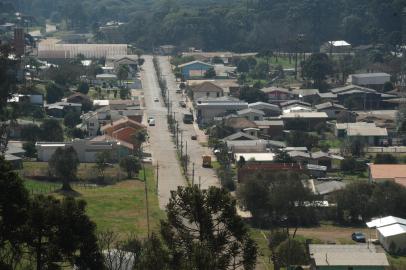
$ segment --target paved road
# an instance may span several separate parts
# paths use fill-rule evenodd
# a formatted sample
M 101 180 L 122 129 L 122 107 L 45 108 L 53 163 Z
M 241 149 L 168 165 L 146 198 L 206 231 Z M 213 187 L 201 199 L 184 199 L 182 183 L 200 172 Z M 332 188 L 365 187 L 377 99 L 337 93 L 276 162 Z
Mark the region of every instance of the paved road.
M 199 142 L 195 140 L 191 140 L 191 135 L 196 135 L 196 126 L 189 124 L 183 124 L 182 119 L 184 113 L 190 113 L 188 109 L 181 108 L 178 104 L 181 99 L 185 100 L 185 97 L 180 94 L 176 94 L 176 89 L 178 89 L 178 85 L 172 72 L 168 57 L 162 55 L 159 60 L 161 71 L 166 80 L 169 91 L 170 100 L 175 116 L 178 121 L 183 134 L 184 144 L 185 146 L 187 142 L 188 154 L 190 157 L 190 161 L 188 171 L 189 176 L 190 174 L 190 179 L 192 179 L 191 175 L 192 171 L 193 163 L 195 164 L 195 183 L 199 184 L 199 176 L 201 180 L 201 188 L 205 189 L 211 186 L 219 186 L 219 180 L 213 169 L 202 167 L 202 155 L 211 154 L 211 150 L 199 144 Z
M 171 135 L 167 127 L 167 110 L 163 105 L 157 80 L 152 60 L 152 56 L 144 56 L 145 62 L 141 74 L 141 78 L 143 85 L 145 104 L 146 108 L 145 109 L 146 118 L 151 116 L 155 118 L 156 123 L 155 127 L 148 127 L 149 139 L 149 145 L 146 146 L 147 150 L 151 150 L 154 165 L 159 164 L 159 177 L 158 190 L 159 204 L 162 209 L 164 209 L 170 198 L 170 191 L 176 190 L 178 186 L 186 185 L 179 163 L 176 157 L 176 153 L 175 146 L 172 140 Z M 159 98 L 160 102 L 154 102 L 155 97 Z

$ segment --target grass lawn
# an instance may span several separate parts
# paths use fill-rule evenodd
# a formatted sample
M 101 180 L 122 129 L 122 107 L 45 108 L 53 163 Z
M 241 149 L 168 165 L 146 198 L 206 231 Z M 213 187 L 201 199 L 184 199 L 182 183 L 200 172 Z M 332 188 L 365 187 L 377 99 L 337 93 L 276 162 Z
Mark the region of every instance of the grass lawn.
M 271 252 L 269 248 L 268 249 L 267 231 L 265 231 L 258 229 L 251 228 L 249 233 L 250 233 L 251 238 L 257 243 L 258 247 L 258 256 L 256 269 L 266 270 L 270 269 L 269 270 L 273 269 L 273 265 L 269 258 L 270 258 L 271 254 Z
M 133 233 L 139 237 L 147 237 L 147 229 L 145 201 L 144 182 L 138 179 L 130 180 L 122 181 L 114 185 L 92 188 L 74 185 L 73 187 L 80 195 L 76 198 L 85 200 L 87 203 L 87 212 L 89 216 L 97 225 L 97 229 L 101 231 L 109 229 L 124 234 Z M 159 220 L 165 217 L 164 212 L 159 209 L 158 199 L 156 193 L 156 184 L 153 167 L 146 166 L 146 174 L 148 186 L 148 196 L 150 219 L 150 225 L 151 231 L 157 231 L 159 224 Z M 51 183 L 26 179 L 25 184 L 28 189 L 42 191 L 46 191 L 40 193 L 47 193 L 48 188 L 54 190 L 60 187 L 60 183 Z M 139 176 L 139 179 L 143 179 L 142 171 Z M 53 193 L 60 198 L 61 195 Z

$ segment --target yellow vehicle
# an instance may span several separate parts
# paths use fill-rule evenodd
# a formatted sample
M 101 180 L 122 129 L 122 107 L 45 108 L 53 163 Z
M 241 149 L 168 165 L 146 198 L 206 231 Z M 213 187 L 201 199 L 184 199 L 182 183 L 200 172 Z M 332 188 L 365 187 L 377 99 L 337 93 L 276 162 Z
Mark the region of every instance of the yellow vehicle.
M 211 156 L 207 155 L 203 155 L 202 158 L 202 166 L 208 168 L 212 167 L 211 166 Z

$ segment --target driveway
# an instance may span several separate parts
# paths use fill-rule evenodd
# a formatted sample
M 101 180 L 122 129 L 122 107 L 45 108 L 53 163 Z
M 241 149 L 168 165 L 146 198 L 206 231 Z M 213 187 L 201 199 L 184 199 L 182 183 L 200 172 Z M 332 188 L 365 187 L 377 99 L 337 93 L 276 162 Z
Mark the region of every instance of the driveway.
M 177 189 L 177 187 L 186 185 L 179 163 L 177 159 L 175 146 L 172 140 L 171 134 L 168 130 L 167 119 L 167 110 L 163 105 L 155 71 L 152 60 L 152 56 L 143 56 L 145 60 L 141 74 L 141 78 L 143 86 L 144 98 L 145 105 L 144 112 L 144 122 L 147 126 L 145 119 L 149 117 L 155 117 L 155 126 L 149 127 L 148 125 L 149 142 L 146 146 L 146 150 L 151 152 L 154 166 L 155 165 L 159 164 L 159 171 L 158 194 L 160 208 L 164 209 L 168 202 L 170 197 L 170 192 Z M 155 97 L 159 98 L 159 102 L 154 101 Z
M 161 71 L 167 82 L 170 100 L 176 120 L 179 122 L 179 126 L 182 131 L 184 143 L 183 142 L 184 147 L 187 143 L 187 152 L 190 157 L 190 160 L 188 170 L 189 179 L 192 179 L 193 163 L 195 171 L 194 176 L 195 184 L 199 184 L 199 178 L 202 189 L 206 189 L 210 186 L 220 186 L 218 178 L 214 170 L 210 168 L 202 168 L 202 155 L 212 155 L 212 151 L 208 148 L 200 144 L 198 140 L 191 140 L 192 135 L 204 136 L 200 130 L 198 130 L 197 125 L 189 124 L 184 124 L 182 120 L 184 113 L 190 113 L 189 109 L 182 108 L 178 105 L 180 100 L 185 100 L 186 97 L 181 94 L 176 94 L 176 89 L 178 89 L 178 84 L 172 71 L 168 56 L 160 56 L 159 60 Z

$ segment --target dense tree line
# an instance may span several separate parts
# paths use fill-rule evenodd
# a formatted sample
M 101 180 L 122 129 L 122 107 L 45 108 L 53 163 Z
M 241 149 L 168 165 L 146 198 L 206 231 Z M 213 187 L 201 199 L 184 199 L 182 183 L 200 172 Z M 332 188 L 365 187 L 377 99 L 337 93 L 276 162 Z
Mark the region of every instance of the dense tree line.
M 103 258 L 98 246 L 95 232 L 96 226 L 87 216 L 85 212 L 85 202 L 71 198 L 66 198 L 59 200 L 51 196 L 38 196 L 30 197 L 28 192 L 25 188 L 23 182 L 4 159 L 0 156 L 0 268 L 8 270 L 15 269 L 59 269 L 63 266 L 75 266 L 79 269 L 103 269 Z
M 185 46 L 194 46 L 208 50 L 225 49 L 238 51 L 267 49 L 302 50 L 317 50 L 324 41 L 344 39 L 355 45 L 377 43 L 395 46 L 401 44 L 402 10 L 406 5 L 405 0 L 390 0 L 386 1 L 374 0 L 319 0 L 315 1 L 291 0 L 287 1 L 281 0 L 272 1 L 266 0 L 232 1 L 228 0 L 216 1 L 211 0 L 197 1 L 174 0 L 124 1 L 115 0 L 111 1 L 88 0 L 84 1 L 20 0 L 19 4 L 25 12 L 44 18 L 49 18 L 56 22 L 65 21 L 68 27 L 91 30 L 97 30 L 98 26 L 108 21 L 116 20 L 128 23 L 121 27 L 118 42 L 128 42 L 149 49 L 153 46 L 168 43 Z

